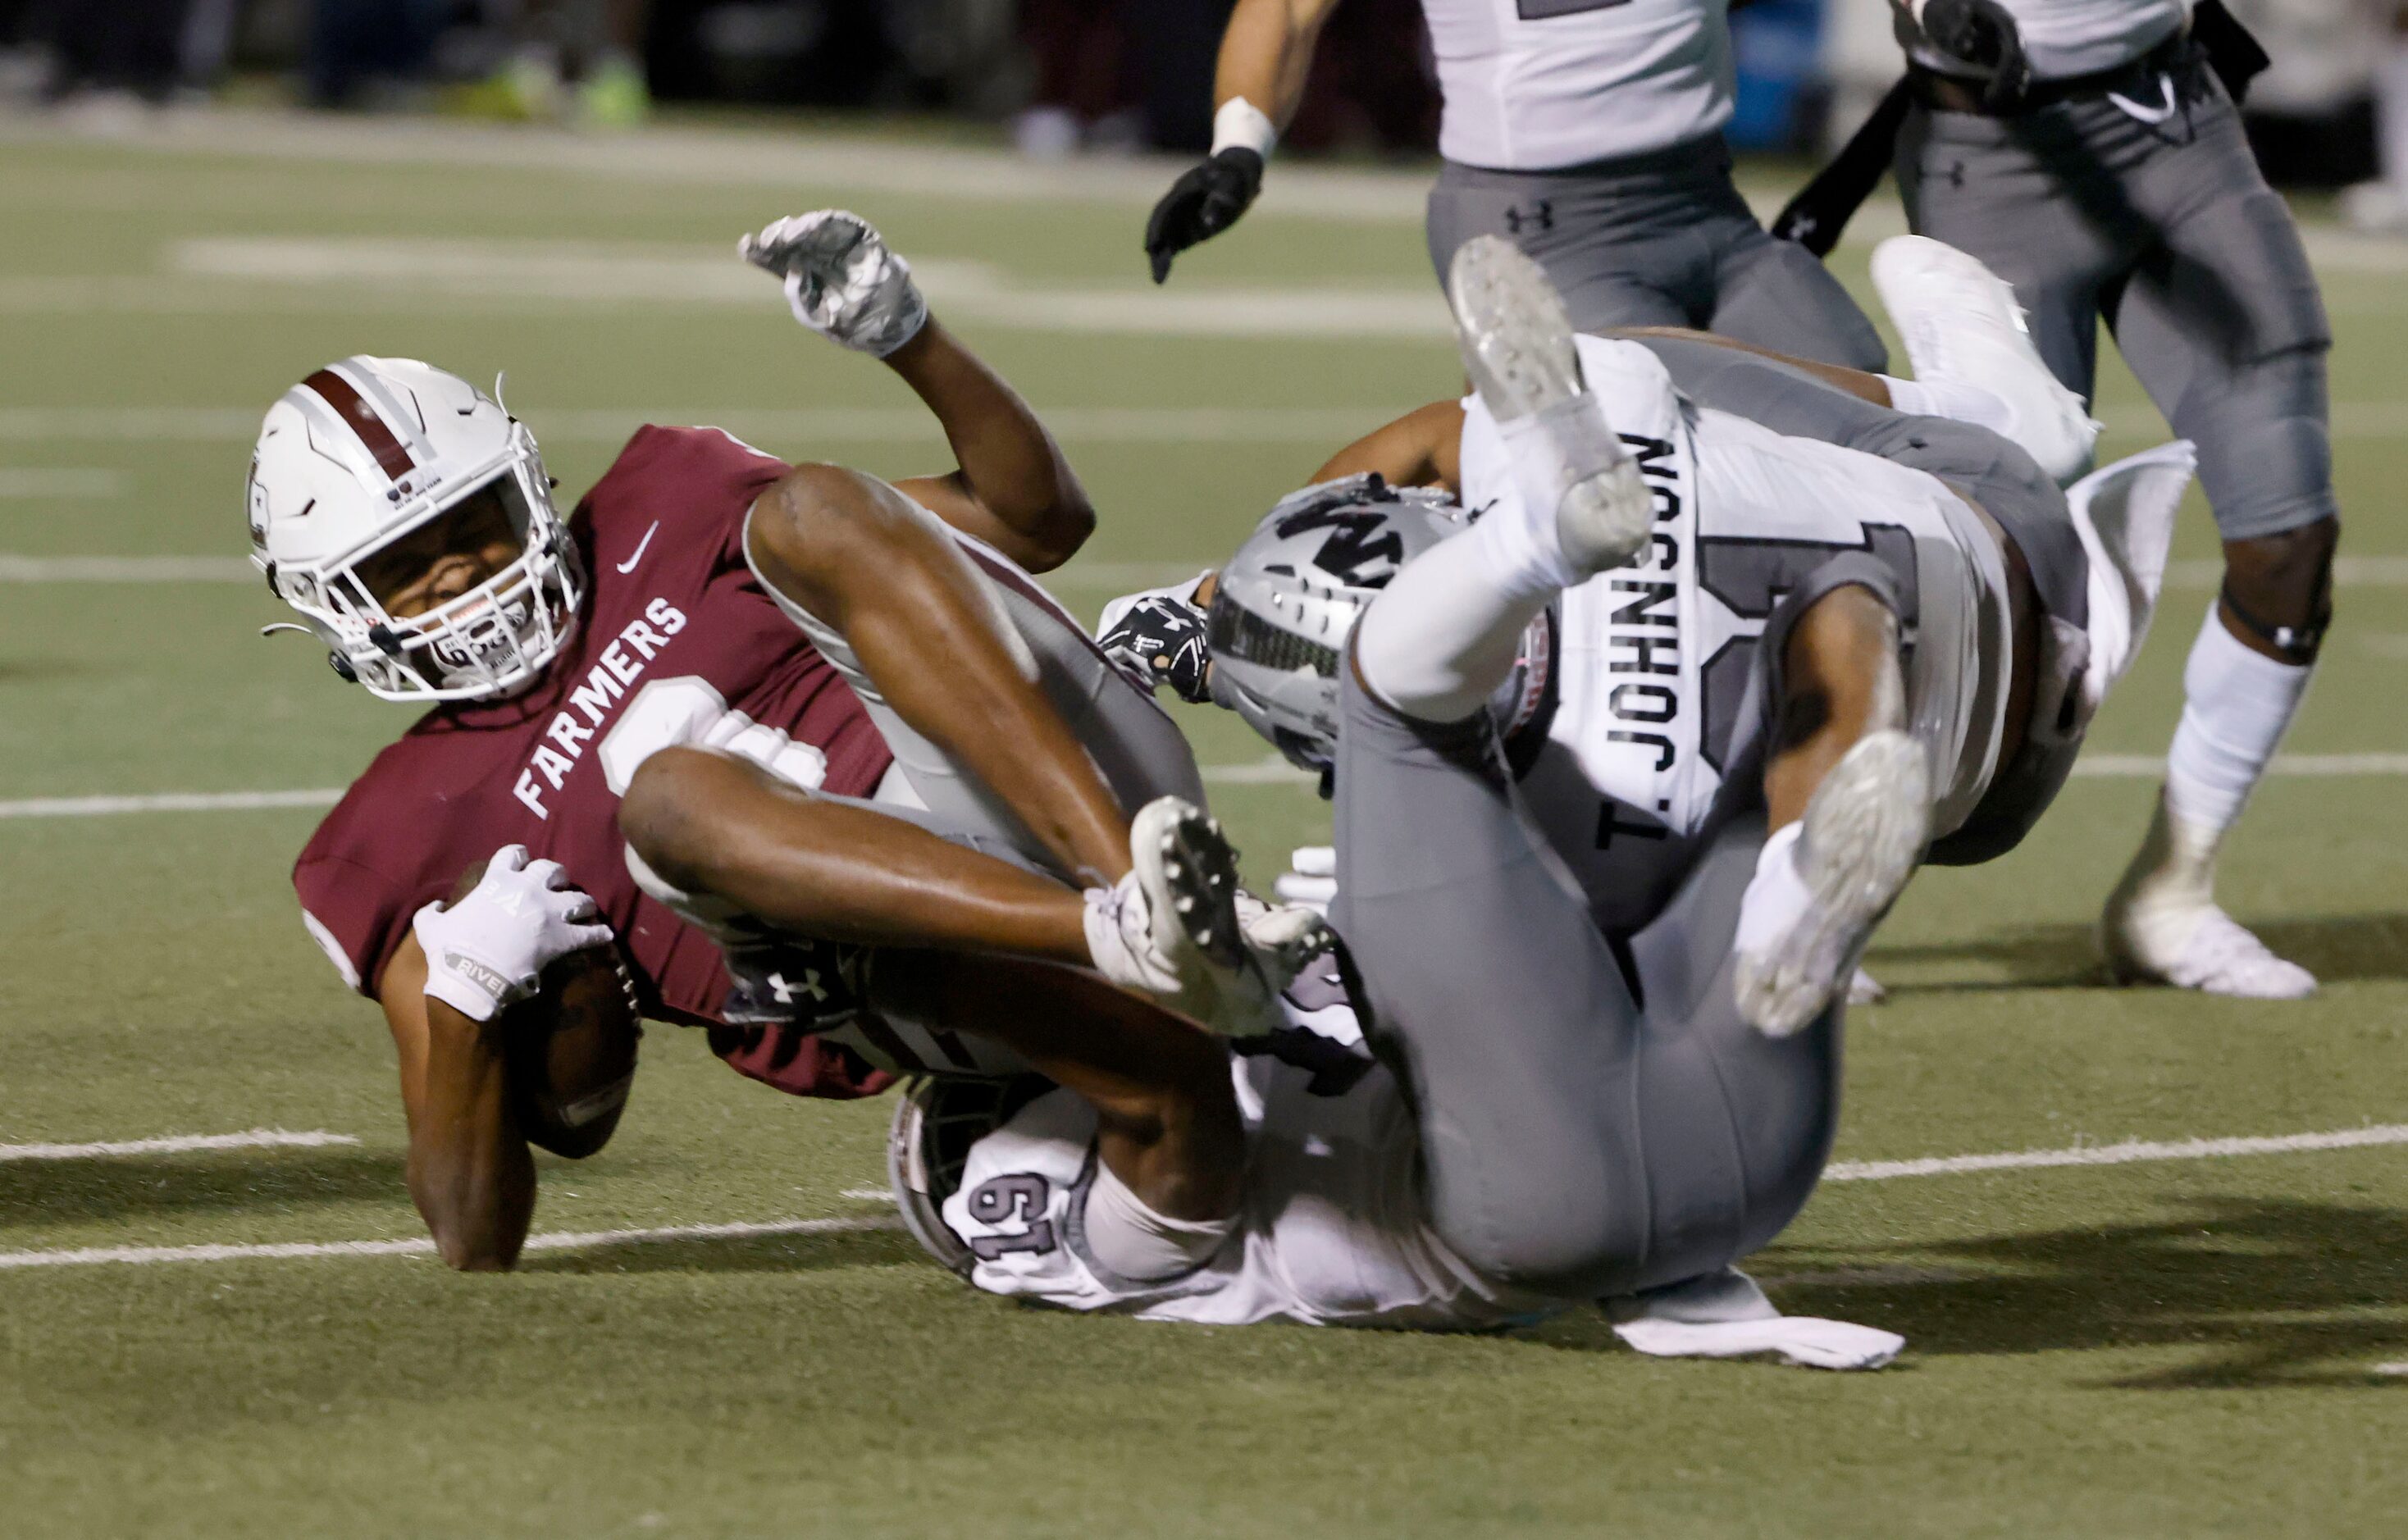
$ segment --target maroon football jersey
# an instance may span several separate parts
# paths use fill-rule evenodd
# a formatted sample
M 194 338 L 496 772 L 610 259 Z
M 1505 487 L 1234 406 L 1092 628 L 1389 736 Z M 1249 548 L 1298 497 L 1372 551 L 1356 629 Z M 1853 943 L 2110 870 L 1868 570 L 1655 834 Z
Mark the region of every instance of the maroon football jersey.
M 743 557 L 742 530 L 748 506 L 790 467 L 713 429 L 640 428 L 570 520 L 591 585 L 574 632 L 534 690 L 509 701 L 448 703 L 428 713 L 374 760 L 320 827 L 298 859 L 293 875 L 308 928 L 355 990 L 369 995 L 421 905 L 448 895 L 465 869 L 511 842 L 555 862 L 595 901 L 616 935 L 647 1018 L 713 1027 L 729 983 L 714 943 L 640 891 L 628 872 L 615 814 L 629 774 L 647 754 L 733 712 L 792 736 L 774 766 L 790 778 L 842 794 L 867 795 L 891 762 L 890 752 L 852 690 L 766 594 Z M 711 1038 L 739 1071 L 802 1094 L 857 1095 L 886 1083 L 839 1049 L 790 1045 L 772 1054 L 724 1029 Z

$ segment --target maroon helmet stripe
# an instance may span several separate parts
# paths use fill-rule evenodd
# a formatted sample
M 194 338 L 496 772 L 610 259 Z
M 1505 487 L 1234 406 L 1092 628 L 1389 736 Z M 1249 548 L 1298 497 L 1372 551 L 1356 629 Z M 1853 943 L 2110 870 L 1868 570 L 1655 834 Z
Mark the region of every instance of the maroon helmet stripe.
M 351 384 L 331 369 L 319 369 L 301 383 L 317 393 L 353 432 L 388 477 L 397 481 L 417 464 L 409 451 Z

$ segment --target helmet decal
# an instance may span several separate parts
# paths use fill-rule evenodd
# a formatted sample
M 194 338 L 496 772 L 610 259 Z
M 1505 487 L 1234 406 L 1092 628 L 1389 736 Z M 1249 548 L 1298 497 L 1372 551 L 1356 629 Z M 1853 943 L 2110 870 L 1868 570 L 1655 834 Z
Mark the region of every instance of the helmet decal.
M 417 461 L 410 451 L 352 384 L 330 367 L 318 370 L 305 379 L 300 387 L 316 393 L 353 434 L 390 479 L 399 482 L 416 468 Z

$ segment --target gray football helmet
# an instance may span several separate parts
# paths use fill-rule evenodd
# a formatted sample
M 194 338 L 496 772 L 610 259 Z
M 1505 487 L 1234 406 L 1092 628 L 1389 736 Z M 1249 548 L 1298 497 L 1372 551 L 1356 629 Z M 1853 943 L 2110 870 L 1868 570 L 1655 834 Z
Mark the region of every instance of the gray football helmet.
M 1211 698 L 1238 714 L 1296 765 L 1326 773 L 1333 763 L 1338 730 L 1338 659 L 1361 611 L 1407 562 L 1469 525 L 1460 505 L 1440 492 L 1388 487 L 1377 474 L 1369 474 L 1310 486 L 1281 500 L 1223 567 L 1209 612 Z

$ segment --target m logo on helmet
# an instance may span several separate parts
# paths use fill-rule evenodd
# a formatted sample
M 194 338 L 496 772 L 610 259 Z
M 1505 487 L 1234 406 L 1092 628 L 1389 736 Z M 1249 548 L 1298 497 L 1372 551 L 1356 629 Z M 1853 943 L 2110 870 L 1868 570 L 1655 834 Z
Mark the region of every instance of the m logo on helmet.
M 1353 504 L 1322 504 L 1306 507 L 1281 520 L 1275 533 L 1283 539 L 1323 528 L 1332 531 L 1312 557 L 1313 564 L 1353 588 L 1383 589 L 1400 566 L 1405 555 L 1403 539 L 1385 512 Z

